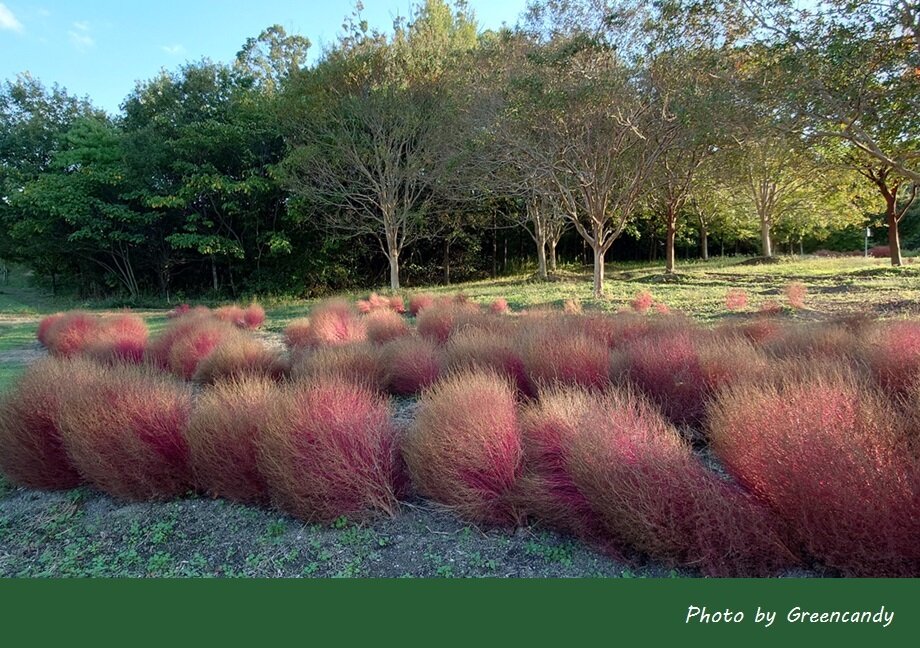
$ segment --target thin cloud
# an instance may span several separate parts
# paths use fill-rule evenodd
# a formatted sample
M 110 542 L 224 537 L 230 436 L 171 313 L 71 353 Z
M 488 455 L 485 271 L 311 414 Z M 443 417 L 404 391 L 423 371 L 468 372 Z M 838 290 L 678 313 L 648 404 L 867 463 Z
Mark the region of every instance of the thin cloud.
M 95 40 L 89 35 L 85 33 L 81 33 L 74 31 L 70 31 L 69 34 L 70 40 L 72 44 L 77 50 L 82 51 L 92 48 L 95 44 Z
M 87 21 L 78 21 L 73 23 L 73 27 L 78 30 L 83 32 L 89 31 L 90 27 L 90 23 Z
M 182 54 L 186 50 L 182 44 L 173 44 L 171 45 L 165 45 L 161 46 L 161 49 L 168 54 L 173 56 Z
M 0 30 L 5 30 L 17 32 L 21 32 L 25 29 L 22 24 L 5 4 L 0 3 Z

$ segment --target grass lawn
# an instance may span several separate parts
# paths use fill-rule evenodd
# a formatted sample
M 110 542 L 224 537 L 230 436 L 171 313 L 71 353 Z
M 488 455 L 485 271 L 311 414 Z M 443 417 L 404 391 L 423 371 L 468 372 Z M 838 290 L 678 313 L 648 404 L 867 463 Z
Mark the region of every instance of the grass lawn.
M 190 495 L 172 503 L 122 503 L 86 487 L 67 492 L 45 493 L 17 488 L 0 478 L 0 576 L 624 576 L 683 575 L 652 564 L 628 567 L 567 536 L 537 527 L 509 530 L 482 530 L 425 501 L 409 501 L 400 516 L 363 525 L 343 518 L 330 525 L 308 525 L 271 510 Z M 708 324 L 730 315 L 723 304 L 728 288 L 743 289 L 750 297 L 746 312 L 754 312 L 767 300 L 785 301 L 783 290 L 791 282 L 801 282 L 808 288 L 805 310 L 786 309 L 786 317 L 815 320 L 859 311 L 888 318 L 920 315 L 920 267 L 890 268 L 883 259 L 792 259 L 769 265 L 745 265 L 740 258 L 681 264 L 678 276 L 665 280 L 660 264 L 610 264 L 607 268 L 606 300 L 591 299 L 590 271 L 566 267 L 553 282 L 542 283 L 523 276 L 403 291 L 443 294 L 461 291 L 483 305 L 503 296 L 514 310 L 561 307 L 567 299 L 579 299 L 586 310 L 619 311 L 640 291 L 650 291 L 657 301 Z M 0 392 L 6 390 L 29 363 L 44 354 L 34 338 L 39 317 L 58 310 L 92 305 L 52 299 L 14 276 L 8 286 L 0 287 Z M 265 299 L 268 331 L 281 331 L 290 320 L 307 315 L 314 301 Z M 154 336 L 166 323 L 166 309 L 136 310 L 145 317 Z

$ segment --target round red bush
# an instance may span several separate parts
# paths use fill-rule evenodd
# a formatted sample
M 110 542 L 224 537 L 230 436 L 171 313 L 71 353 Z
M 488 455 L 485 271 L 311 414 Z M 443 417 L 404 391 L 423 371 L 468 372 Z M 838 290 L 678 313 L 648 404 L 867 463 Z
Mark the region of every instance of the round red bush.
M 383 382 L 389 392 L 398 395 L 407 395 L 416 394 L 434 384 L 443 371 L 444 360 L 441 352 L 431 341 L 414 336 L 407 336 L 387 343 L 381 347 L 380 354 L 384 377 Z
M 268 500 L 267 486 L 258 468 L 257 455 L 258 442 L 263 428 L 283 395 L 283 391 L 275 383 L 260 376 L 247 376 L 237 379 L 223 381 L 204 391 L 197 400 L 187 431 L 191 467 L 198 488 L 216 497 L 224 497 L 243 502 L 260 503 Z
M 219 380 L 249 376 L 259 376 L 276 381 L 283 379 L 288 370 L 288 362 L 280 350 L 269 347 L 261 341 L 245 335 L 236 335 L 225 340 L 198 363 L 193 376 L 194 380 L 206 383 L 213 383 Z
M 475 522 L 490 523 L 516 523 L 521 515 L 514 505 L 513 490 L 521 470 L 523 452 L 517 418 L 514 391 L 510 384 L 495 374 L 483 372 L 452 374 L 442 379 L 423 395 L 415 422 L 403 439 L 402 450 L 413 483 L 421 494 L 456 510 L 460 516 Z
M 0 470 L 11 482 L 24 486 L 41 489 L 66 489 L 75 487 L 82 482 L 82 478 L 68 457 L 62 443 L 58 421 L 62 393 L 81 381 L 87 366 L 86 362 L 43 359 L 31 366 L 0 402 Z
M 78 384 L 70 385 L 62 398 L 59 422 L 64 448 L 79 472 L 98 488 L 116 497 L 133 500 L 172 498 L 185 493 L 191 485 L 185 434 L 192 406 L 191 392 L 188 387 L 164 375 L 129 365 L 104 366 L 96 364 Z
M 403 336 L 408 335 L 411 331 L 405 319 L 395 311 L 387 309 L 379 309 L 368 314 L 364 319 L 367 331 L 367 338 L 374 343 L 381 344 Z
M 287 387 L 275 410 L 258 437 L 258 466 L 268 485 L 272 501 L 281 509 L 298 518 L 327 522 L 342 516 L 357 516 L 379 510 L 393 516 L 398 511 L 398 499 L 403 483 L 397 448 L 396 435 L 386 402 L 366 388 L 339 377 L 306 380 Z

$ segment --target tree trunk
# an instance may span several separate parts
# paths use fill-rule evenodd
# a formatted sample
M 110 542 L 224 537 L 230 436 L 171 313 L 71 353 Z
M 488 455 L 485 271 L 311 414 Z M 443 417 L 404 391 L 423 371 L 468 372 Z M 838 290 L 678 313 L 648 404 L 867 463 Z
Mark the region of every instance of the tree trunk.
M 538 262 L 538 275 L 541 280 L 546 281 L 547 279 L 547 265 L 546 244 L 544 240 L 536 243 Z
M 492 242 L 492 271 L 491 275 L 494 279 L 497 275 L 497 229 L 496 216 L 493 211 L 493 219 Z
M 667 223 L 666 238 L 666 263 L 665 272 L 669 274 L 674 273 L 675 263 L 675 246 L 676 224 L 672 221 Z
M 887 216 L 888 232 L 888 242 L 890 250 L 891 266 L 902 266 L 902 259 L 899 236 L 899 224 L 894 214 L 889 211 Z
M 604 295 L 604 252 L 599 245 L 593 248 L 594 254 L 594 266 L 593 289 L 593 294 L 596 299 L 602 299 Z
M 551 241 L 549 244 L 549 261 L 548 259 L 549 270 L 551 273 L 555 273 L 557 269 L 557 265 L 556 248 L 558 243 L 558 239 L 557 241 Z
M 213 289 L 215 293 L 218 291 L 218 279 L 216 263 L 215 258 L 211 255 L 211 261 L 212 279 Z
M 764 219 L 761 219 L 761 232 L 762 256 L 768 258 L 772 257 L 773 255 L 770 231 L 770 222 Z
M 801 237 L 799 240 L 799 254 L 800 256 L 804 256 L 804 249 L 803 240 Z
M 390 286 L 392 290 L 397 290 L 400 288 L 399 271 L 399 255 L 398 251 L 390 251 L 388 257 L 390 269 Z
M 703 260 L 706 261 L 709 259 L 708 236 L 708 232 L 706 226 L 702 225 L 700 230 L 701 250 L 701 255 Z

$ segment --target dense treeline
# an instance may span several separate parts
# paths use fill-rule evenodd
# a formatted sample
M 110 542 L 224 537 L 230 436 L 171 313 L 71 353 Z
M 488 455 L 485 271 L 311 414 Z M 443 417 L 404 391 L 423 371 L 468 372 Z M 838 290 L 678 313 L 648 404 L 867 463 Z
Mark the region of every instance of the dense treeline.
M 269 292 L 305 294 L 372 284 L 424 283 L 501 273 L 533 258 L 543 279 L 563 261 L 593 264 L 596 295 L 602 294 L 604 260 L 663 257 L 673 273 L 678 255 L 860 249 L 866 224 L 887 235 L 892 264 L 901 264 L 901 248 L 920 244 L 911 215 L 920 176 L 918 137 L 920 130 L 920 12 L 904 2 L 852 3 L 828 0 L 805 12 L 793 3 L 726 0 L 533 0 L 515 28 L 483 32 L 465 4 L 427 0 L 384 32 L 366 25 L 357 6 L 337 42 L 307 66 L 308 40 L 273 26 L 247 41 L 231 64 L 197 61 L 138 84 L 114 117 L 60 88 L 23 75 L 0 88 L 0 259 L 24 264 L 53 288 L 79 289 L 83 295 L 164 296 Z

